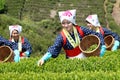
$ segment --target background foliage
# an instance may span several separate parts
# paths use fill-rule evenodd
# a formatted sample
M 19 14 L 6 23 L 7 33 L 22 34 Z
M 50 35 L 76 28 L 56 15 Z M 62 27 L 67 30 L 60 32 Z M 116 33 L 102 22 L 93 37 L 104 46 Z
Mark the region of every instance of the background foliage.
M 100 22 L 103 27 L 106 27 L 107 24 L 106 19 L 109 21 L 109 26 L 112 31 L 117 32 L 119 35 L 120 31 L 119 26 L 115 23 L 111 15 L 113 6 L 113 4 L 117 1 L 113 0 L 108 0 L 106 4 L 107 8 L 105 13 L 104 6 L 104 0 L 96 0 L 98 1 L 90 0 L 73 0 L 75 1 L 70 0 L 68 3 L 68 1 L 60 0 L 6 0 L 2 0 L 4 1 L 4 5 L 8 6 L 7 7 L 3 9 L 7 9 L 5 13 L 0 14 L 0 32 L 1 36 L 3 36 L 8 39 L 9 37 L 9 32 L 8 27 L 9 25 L 18 24 L 22 26 L 23 28 L 23 30 L 22 35 L 23 35 L 28 38 L 30 42 L 32 45 L 33 50 L 33 54 L 31 55 L 35 56 L 38 55 L 43 54 L 46 52 L 48 47 L 53 44 L 55 38 L 61 29 L 60 21 L 59 19 L 58 12 L 62 10 L 72 9 L 76 9 L 77 10 L 76 17 L 76 22 L 81 26 L 86 26 L 85 19 L 89 14 L 98 14 Z M 52 14 L 52 18 L 51 16 Z M 106 15 L 108 16 L 105 16 Z

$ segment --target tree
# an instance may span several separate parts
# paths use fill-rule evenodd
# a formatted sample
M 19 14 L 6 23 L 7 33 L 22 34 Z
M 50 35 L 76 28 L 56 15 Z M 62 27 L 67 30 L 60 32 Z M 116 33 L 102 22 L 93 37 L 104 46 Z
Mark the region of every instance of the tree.
M 6 11 L 5 0 L 0 0 L 0 13 L 5 13 Z

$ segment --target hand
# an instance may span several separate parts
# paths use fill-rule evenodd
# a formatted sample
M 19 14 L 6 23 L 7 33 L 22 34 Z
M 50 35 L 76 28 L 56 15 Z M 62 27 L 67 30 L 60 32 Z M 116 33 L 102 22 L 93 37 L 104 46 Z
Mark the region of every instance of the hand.
M 45 61 L 40 59 L 37 64 L 39 66 L 43 65 Z
M 26 57 L 28 57 L 30 53 L 28 52 L 30 51 L 25 51 L 24 53 Z
M 106 46 L 104 45 L 101 46 L 100 57 L 102 57 L 103 56 L 106 50 Z
M 51 59 L 51 55 L 52 56 L 50 52 L 47 52 L 38 62 L 37 64 L 38 66 L 43 65 L 45 61 L 47 61 L 50 57 Z
M 26 57 L 26 54 L 25 53 L 21 53 L 22 57 Z
M 115 40 L 114 44 L 112 48 L 112 51 L 114 51 L 118 49 L 119 44 L 120 44 L 118 40 Z

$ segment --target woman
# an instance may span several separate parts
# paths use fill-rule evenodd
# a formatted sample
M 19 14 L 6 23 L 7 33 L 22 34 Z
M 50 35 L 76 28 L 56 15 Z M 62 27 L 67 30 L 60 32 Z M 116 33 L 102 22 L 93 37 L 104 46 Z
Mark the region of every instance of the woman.
M 113 37 L 115 40 L 114 44 L 112 48 L 112 52 L 113 51 L 117 50 L 120 44 L 119 41 L 119 37 L 120 39 L 119 35 L 118 35 L 115 33 L 111 31 L 106 28 L 102 28 L 102 26 L 101 26 L 99 21 L 98 18 L 97 14 L 92 14 L 94 15 L 89 15 L 86 19 L 87 25 L 90 29 L 102 34 L 103 36 L 104 37 L 109 35 L 113 36 Z
M 18 56 L 14 59 L 17 59 L 14 61 L 19 62 L 20 60 L 20 58 L 25 58 L 30 57 L 30 55 L 32 51 L 31 45 L 28 40 L 24 37 L 20 36 L 21 30 L 22 32 L 22 27 L 19 25 L 11 25 L 10 27 L 9 25 L 10 35 L 10 39 L 8 39 L 12 42 L 16 43 L 18 46 L 17 50 L 20 52 L 14 55 Z
M 80 41 L 82 39 L 83 35 L 85 36 L 90 34 L 94 34 L 98 36 L 99 36 L 99 37 L 101 41 L 101 50 L 100 54 L 104 54 L 106 48 L 104 44 L 104 41 L 102 35 L 95 32 L 84 27 L 82 27 L 78 26 L 75 22 L 76 10 L 66 10 L 68 11 L 63 11 L 59 12 L 59 16 L 60 18 L 61 24 L 63 28 L 61 32 L 57 37 L 53 45 L 50 47 L 49 48 L 45 55 L 38 61 L 38 66 L 41 65 L 43 65 L 45 61 L 46 61 L 50 58 L 52 57 L 55 58 L 59 55 L 60 52 L 62 47 L 63 47 L 66 53 L 66 57 L 69 58 L 83 58 L 86 56 L 82 53 L 81 52 L 81 51 L 79 47 Z

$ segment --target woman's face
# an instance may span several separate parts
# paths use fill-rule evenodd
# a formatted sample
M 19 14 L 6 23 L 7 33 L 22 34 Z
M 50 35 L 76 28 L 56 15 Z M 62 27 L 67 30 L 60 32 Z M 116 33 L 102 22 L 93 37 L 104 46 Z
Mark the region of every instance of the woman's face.
M 64 19 L 62 23 L 61 23 L 63 28 L 64 28 L 69 32 L 71 32 L 73 28 L 73 24 L 69 21 L 65 19 L 65 21 Z
M 92 24 L 86 21 L 87 25 L 87 26 L 89 29 L 93 29 L 94 27 Z
M 13 39 L 18 40 L 19 38 L 19 32 L 17 30 L 13 30 L 11 36 Z

